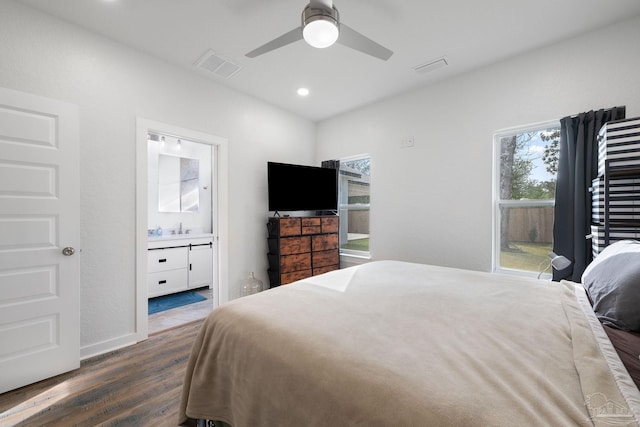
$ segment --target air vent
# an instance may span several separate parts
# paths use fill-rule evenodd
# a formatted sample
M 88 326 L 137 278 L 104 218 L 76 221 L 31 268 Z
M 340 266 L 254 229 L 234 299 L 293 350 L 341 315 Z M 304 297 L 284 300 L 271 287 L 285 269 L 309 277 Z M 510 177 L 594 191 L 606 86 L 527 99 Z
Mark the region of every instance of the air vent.
M 425 73 L 430 72 L 448 65 L 448 60 L 445 55 L 443 57 L 433 60 L 417 66 L 413 67 L 413 70 L 418 73 Z
M 242 67 L 239 65 L 220 55 L 210 49 L 205 52 L 194 64 L 196 67 L 220 77 L 227 79 L 237 73 Z

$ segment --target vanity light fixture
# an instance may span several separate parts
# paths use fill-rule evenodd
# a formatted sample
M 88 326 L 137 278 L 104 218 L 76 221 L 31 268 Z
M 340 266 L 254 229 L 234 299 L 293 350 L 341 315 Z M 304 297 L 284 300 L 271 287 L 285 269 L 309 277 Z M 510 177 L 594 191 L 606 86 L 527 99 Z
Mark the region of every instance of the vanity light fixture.
M 161 146 L 164 146 L 165 144 L 165 137 L 163 136 L 161 136 L 160 139 Z
M 181 148 L 181 141 L 179 138 L 177 141 L 177 149 L 180 150 Z

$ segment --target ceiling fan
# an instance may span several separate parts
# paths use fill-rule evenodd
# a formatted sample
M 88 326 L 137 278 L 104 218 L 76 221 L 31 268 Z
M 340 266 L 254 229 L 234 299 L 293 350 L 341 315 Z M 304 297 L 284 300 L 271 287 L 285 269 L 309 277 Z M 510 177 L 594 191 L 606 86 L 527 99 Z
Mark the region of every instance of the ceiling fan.
M 393 52 L 340 22 L 338 11 L 331 0 L 310 0 L 309 4 L 305 7 L 302 13 L 302 25 L 257 48 L 246 54 L 250 59 L 303 39 L 313 47 L 322 48 L 328 47 L 336 42 L 356 50 L 383 60 L 389 59 Z

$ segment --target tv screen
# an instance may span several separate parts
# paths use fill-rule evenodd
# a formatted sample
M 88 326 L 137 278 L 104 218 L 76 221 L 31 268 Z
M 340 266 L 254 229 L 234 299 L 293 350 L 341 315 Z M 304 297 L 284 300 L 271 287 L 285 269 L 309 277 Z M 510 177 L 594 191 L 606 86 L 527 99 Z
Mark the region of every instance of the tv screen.
M 317 210 L 337 210 L 338 204 L 338 171 L 334 169 L 272 162 L 268 162 L 268 199 L 269 211 L 294 211 Z

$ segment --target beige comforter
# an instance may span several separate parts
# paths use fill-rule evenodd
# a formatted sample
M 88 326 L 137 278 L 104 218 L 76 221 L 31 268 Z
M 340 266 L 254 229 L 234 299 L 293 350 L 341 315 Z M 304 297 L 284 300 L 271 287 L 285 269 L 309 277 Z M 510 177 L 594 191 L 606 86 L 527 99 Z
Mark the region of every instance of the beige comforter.
M 560 283 L 393 261 L 381 261 L 332 272 L 233 301 L 214 310 L 206 321 L 194 345 L 187 371 L 181 406 L 181 422 L 190 417 L 225 421 L 235 427 L 278 426 L 507 426 L 638 425 L 640 393 L 629 378 L 588 305 L 583 290 L 570 283 Z

